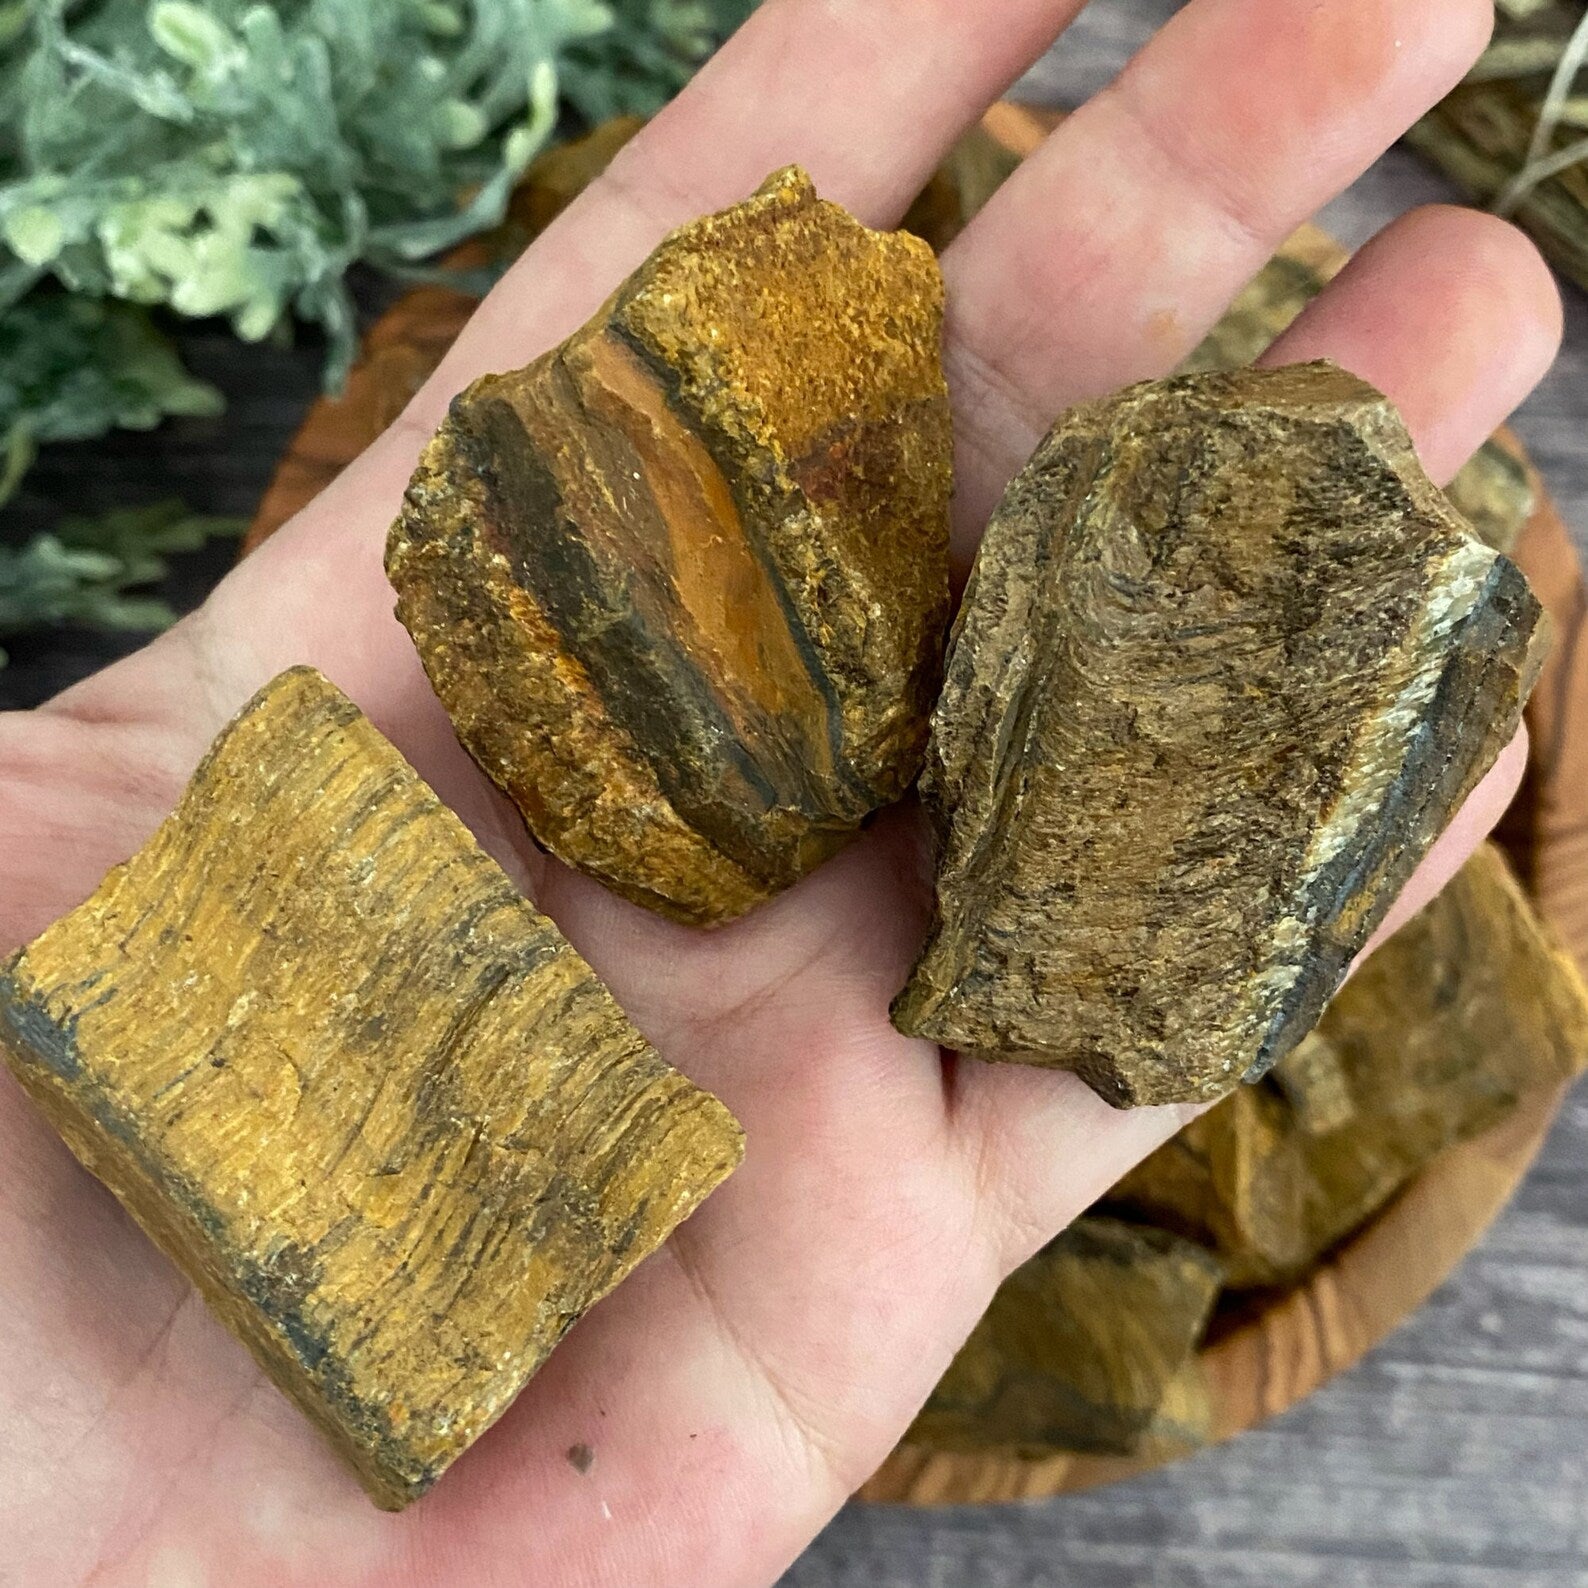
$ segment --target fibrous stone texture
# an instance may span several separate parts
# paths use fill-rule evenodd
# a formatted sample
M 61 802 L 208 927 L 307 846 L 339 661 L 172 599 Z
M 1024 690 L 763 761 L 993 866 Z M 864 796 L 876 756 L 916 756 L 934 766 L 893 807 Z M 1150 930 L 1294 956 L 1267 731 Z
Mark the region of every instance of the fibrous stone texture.
M 1438 1152 L 1501 1121 L 1528 1091 L 1561 1086 L 1588 1065 L 1588 992 L 1573 962 L 1538 918 L 1496 848 L 1485 844 L 1437 898 L 1371 956 L 1332 1002 L 1316 1032 L 1257 1086 L 1243 1089 L 1198 1119 L 1126 1177 L 1106 1201 L 1110 1208 L 1163 1225 L 1208 1246 L 1221 1259 L 1235 1288 L 1292 1281 L 1377 1210 Z M 1319 1116 L 1340 1092 L 1347 1102 L 1333 1105 L 1338 1124 L 1320 1128 Z
M 1324 1135 L 1348 1125 L 1356 1116 L 1356 1102 L 1352 1095 L 1349 1070 L 1340 1048 L 1320 1029 L 1314 1028 L 1266 1077 L 1288 1104 L 1297 1128 L 1313 1135 Z
M 1449 484 L 1446 493 L 1451 503 L 1484 542 L 1499 551 L 1510 554 L 1539 501 L 1535 478 L 1516 441 L 1508 432 L 1501 432 L 1487 440 Z
M 935 912 L 927 943 L 894 1012 L 900 1030 L 981 1055 L 1072 1069 L 1115 1105 L 1209 1100 L 1264 1072 L 1306 1034 L 1411 871 L 1514 730 L 1542 656 L 1543 615 L 1517 568 L 1477 540 L 1420 471 L 1404 428 L 1386 398 L 1336 367 L 1317 364 L 1146 383 L 1063 417 L 1007 493 L 988 528 L 957 625 L 921 789 L 940 836 Z
M 1285 241 L 1280 250 L 1241 291 L 1217 325 L 1181 367 L 1181 373 L 1227 370 L 1256 361 L 1328 282 L 1348 256 L 1333 239 L 1313 226 L 1305 226 Z M 1534 479 L 1513 437 L 1503 431 L 1487 440 L 1451 481 L 1446 493 L 1480 538 L 1495 549 L 1509 553 L 1538 500 Z
M 423 456 L 387 545 L 399 610 L 465 746 L 515 801 L 541 844 L 636 901 L 693 924 L 725 921 L 787 886 L 843 845 L 870 812 L 902 795 L 918 770 L 938 681 L 948 604 L 949 415 L 940 358 L 942 295 L 936 261 L 918 238 L 868 231 L 791 170 L 774 175 L 748 202 L 675 231 L 584 329 L 522 371 L 482 378 L 461 394 Z
M 1011 1449 L 1035 1456 L 1062 1450 L 1118 1455 L 1140 1453 L 1148 1439 L 1166 1455 L 1170 1447 L 1188 1448 L 1207 1439 L 1209 1415 L 1206 1387 L 1193 1359 L 1220 1286 L 1221 1265 L 1201 1247 L 1166 1233 L 1095 1216 L 1082 1218 L 1006 1280 L 906 1436 L 909 1442 L 947 1449 Z
M 1557 1087 L 1588 1066 L 1588 986 L 1530 905 L 1496 847 L 1485 844 L 1436 900 L 1379 948 L 1338 994 L 1318 1028 L 1267 1076 L 1201 1115 L 1124 1179 L 1100 1205 L 1007 1281 L 909 1432 L 909 1443 L 950 1450 L 1104 1454 L 1163 1459 L 1200 1443 L 1210 1432 L 1207 1390 L 1196 1355 L 1219 1287 L 1236 1292 L 1294 1283 L 1380 1209 L 1439 1152 L 1496 1124 L 1528 1092 Z
M 571 1324 L 682 1221 L 739 1160 L 742 1135 L 725 1108 L 661 1061 L 588 968 L 352 704 L 314 672 L 296 669 L 268 686 L 214 744 L 172 817 L 96 894 L 14 957 L 0 975 L 0 1044 L 13 1071 L 85 1165 L 102 1179 L 387 1508 L 411 1501 L 504 1410 Z

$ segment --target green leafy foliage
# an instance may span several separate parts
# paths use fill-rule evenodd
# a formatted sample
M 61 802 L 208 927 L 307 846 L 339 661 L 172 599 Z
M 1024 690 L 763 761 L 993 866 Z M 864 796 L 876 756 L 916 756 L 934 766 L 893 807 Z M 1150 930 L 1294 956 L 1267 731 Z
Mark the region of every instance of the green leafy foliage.
M 620 114 L 651 114 L 686 83 L 701 61 L 748 17 L 758 0 L 608 0 L 614 24 L 604 36 L 572 45 L 561 67 L 565 98 L 585 121 L 592 123 Z
M 6 500 L 42 442 L 91 439 L 113 428 L 147 429 L 171 415 L 212 415 L 221 412 L 222 400 L 216 389 L 189 376 L 169 343 L 134 306 L 38 291 L 0 317 L 0 504 Z
M 0 544 L 0 636 L 70 622 L 123 630 L 154 631 L 168 626 L 176 617 L 169 605 L 146 590 L 168 574 L 171 554 L 196 550 L 214 535 L 239 535 L 245 526 L 242 520 L 194 515 L 174 501 L 148 507 L 117 510 L 100 517 L 68 517 L 51 533 L 40 534 L 18 548 Z
M 0 411 L 13 477 L 25 453 L 82 400 L 68 433 L 90 436 L 149 408 L 123 399 L 134 390 L 171 413 L 207 400 L 155 352 L 158 332 L 123 313 L 52 327 L 62 298 L 37 291 L 50 278 L 81 299 L 165 307 L 187 316 L 225 316 L 243 340 L 261 340 L 293 313 L 325 330 L 333 385 L 354 354 L 356 325 L 344 277 L 356 260 L 401 273 L 500 218 L 514 181 L 564 117 L 592 120 L 618 109 L 652 111 L 673 92 L 754 0 L 132 0 L 0 0 L 0 311 L 9 345 L 35 372 L 65 369 L 56 354 L 66 341 L 90 342 L 98 390 L 30 378 L 29 398 Z
M 499 218 L 512 182 L 553 130 L 559 113 L 557 64 L 569 46 L 616 32 L 616 16 L 593 0 L 168 0 L 23 0 L 24 22 L 0 62 L 0 104 L 12 108 L 0 201 L 0 235 L 10 256 L 0 267 L 0 302 L 15 301 L 47 272 L 77 293 L 169 306 L 194 316 L 225 315 L 245 341 L 265 337 L 289 308 L 328 331 L 338 368 L 352 355 L 354 324 L 343 276 L 356 259 L 392 263 L 423 258 Z
M 218 413 L 220 394 L 188 374 L 149 311 L 225 318 L 244 342 L 269 337 L 295 315 L 325 331 L 328 382 L 337 384 L 355 352 L 356 326 L 345 275 L 356 261 L 400 275 L 423 274 L 423 262 L 501 218 L 514 181 L 557 128 L 660 107 L 756 3 L 751 0 L 0 0 L 0 505 L 45 443 L 152 426 L 168 415 Z M 159 627 L 172 614 L 140 589 L 163 576 L 164 558 L 217 532 L 217 524 L 169 505 L 67 523 L 20 546 L 0 544 L 0 633 L 67 620 L 113 627 Z

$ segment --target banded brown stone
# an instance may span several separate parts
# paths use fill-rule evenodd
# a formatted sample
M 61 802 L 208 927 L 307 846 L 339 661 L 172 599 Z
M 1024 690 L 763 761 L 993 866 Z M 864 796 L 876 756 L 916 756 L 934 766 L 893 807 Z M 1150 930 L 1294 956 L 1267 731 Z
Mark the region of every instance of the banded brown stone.
M 934 919 L 925 949 L 893 1011 L 899 1029 L 981 1055 L 1072 1069 L 1116 1106 L 1209 1100 L 1266 1071 L 1311 1029 L 1350 965 L 1433 840 L 1515 731 L 1545 648 L 1544 615 L 1518 568 L 1479 540 L 1424 474 L 1389 400 L 1335 366 L 1316 364 L 1148 382 L 1065 415 L 1006 493 L 981 546 L 955 636 L 921 791 L 941 837 Z
M 413 1500 L 504 1411 L 574 1321 L 664 1239 L 739 1161 L 743 1137 L 727 1110 L 660 1059 L 587 966 L 350 701 L 307 668 L 271 683 L 218 739 L 172 816 L 132 860 L 0 970 L 0 1054 L 73 1151 L 114 1193 L 386 1508 Z
M 641 904 L 705 925 L 730 918 L 792 883 L 849 840 L 870 812 L 900 797 L 917 772 L 939 675 L 948 600 L 949 417 L 940 360 L 942 286 L 930 249 L 913 237 L 868 231 L 791 170 L 776 175 L 750 201 L 676 231 L 582 330 L 523 370 L 481 378 L 457 398 L 415 473 L 386 554 L 399 610 L 465 746 L 510 795 L 543 846 Z

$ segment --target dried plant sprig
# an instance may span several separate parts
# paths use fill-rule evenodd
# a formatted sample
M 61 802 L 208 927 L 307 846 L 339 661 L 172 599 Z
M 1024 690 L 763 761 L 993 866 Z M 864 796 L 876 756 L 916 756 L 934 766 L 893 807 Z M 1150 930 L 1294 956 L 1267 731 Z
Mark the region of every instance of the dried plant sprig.
M 753 5 L 753 0 L 202 0 L 0 0 L 0 332 L 29 368 L 56 370 L 58 384 L 19 383 L 0 367 L 0 499 L 24 470 L 36 445 L 58 433 L 84 437 L 215 400 L 182 372 L 169 345 L 136 305 L 225 318 L 245 341 L 272 335 L 291 314 L 320 326 L 328 338 L 327 380 L 335 386 L 352 355 L 357 332 L 345 274 L 357 260 L 409 277 L 431 256 L 500 219 L 515 179 L 563 120 L 656 109 Z M 125 307 L 97 310 L 100 330 L 54 323 L 68 298 Z M 74 335 L 98 377 L 73 383 L 55 349 Z
M 1580 0 L 1501 0 L 1495 39 L 1469 77 L 1411 129 L 1405 140 L 1466 191 L 1473 201 L 1513 216 L 1565 276 L 1588 288 L 1588 139 L 1580 135 L 1588 125 L 1588 86 L 1580 86 L 1588 59 L 1588 7 Z
M 1567 40 L 1555 67 L 1521 168 L 1494 201 L 1492 208 L 1500 217 L 1513 214 L 1523 198 L 1540 182 L 1588 157 L 1588 138 L 1550 152 L 1573 87 L 1588 55 L 1588 11 Z

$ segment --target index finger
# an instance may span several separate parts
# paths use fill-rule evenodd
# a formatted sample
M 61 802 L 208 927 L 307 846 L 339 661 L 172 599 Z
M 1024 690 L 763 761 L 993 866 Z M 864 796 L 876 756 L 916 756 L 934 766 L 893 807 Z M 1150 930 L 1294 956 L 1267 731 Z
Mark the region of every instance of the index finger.
M 61 698 L 62 708 L 142 722 L 157 708 L 163 725 L 183 736 L 194 760 L 220 724 L 271 676 L 293 663 L 313 663 L 353 696 L 447 796 L 468 798 L 468 777 L 408 639 L 392 615 L 393 598 L 381 565 L 385 532 L 421 448 L 457 390 L 482 372 L 521 365 L 577 328 L 673 225 L 742 198 L 778 165 L 803 164 L 824 193 L 874 224 L 895 222 L 947 148 L 1067 24 L 1082 0 L 770 0 L 495 287 L 406 413 L 302 513 L 228 578 L 195 617 L 142 652 Z

